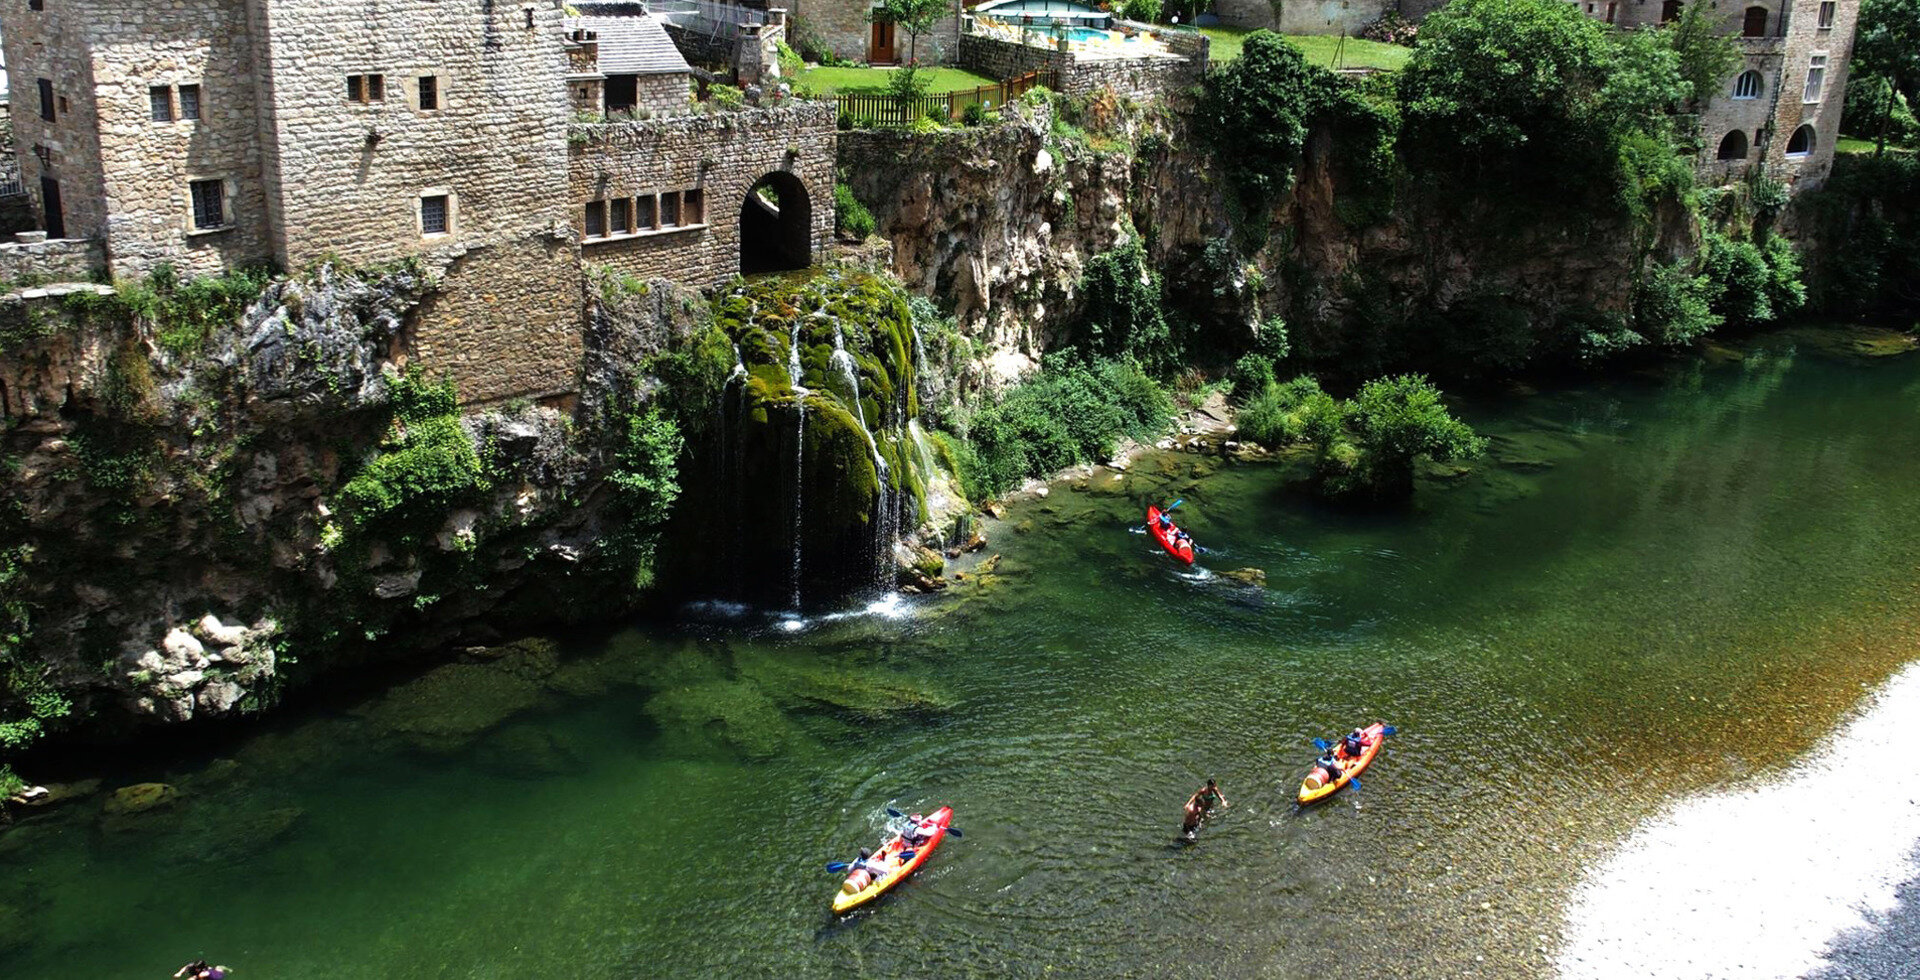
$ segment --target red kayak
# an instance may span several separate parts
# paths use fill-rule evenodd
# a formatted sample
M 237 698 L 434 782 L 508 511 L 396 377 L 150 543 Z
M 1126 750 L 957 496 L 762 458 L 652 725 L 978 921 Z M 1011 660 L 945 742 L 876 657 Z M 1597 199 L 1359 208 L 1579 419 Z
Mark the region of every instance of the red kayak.
M 1149 532 L 1160 545 L 1170 554 L 1189 565 L 1194 562 L 1194 546 L 1190 537 L 1177 540 L 1179 528 L 1169 521 L 1162 525 L 1163 512 L 1155 505 L 1150 505 L 1147 511 L 1146 521 Z

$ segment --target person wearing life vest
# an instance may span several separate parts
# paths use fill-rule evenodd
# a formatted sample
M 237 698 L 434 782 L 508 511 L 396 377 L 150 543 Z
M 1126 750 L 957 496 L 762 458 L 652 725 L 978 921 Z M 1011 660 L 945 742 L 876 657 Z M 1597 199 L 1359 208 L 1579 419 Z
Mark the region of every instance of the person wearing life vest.
M 906 846 L 910 848 L 916 847 L 932 837 L 937 826 L 920 814 L 912 814 L 909 825 L 902 833 L 902 838 Z
M 1315 763 L 1316 767 L 1325 771 L 1326 775 L 1324 785 L 1330 785 L 1336 782 L 1342 772 L 1342 768 L 1336 757 L 1334 749 L 1328 748 Z
M 1362 729 L 1357 728 L 1343 738 L 1343 743 L 1342 747 L 1346 756 L 1350 759 L 1357 759 L 1362 755 L 1365 749 L 1365 736 Z

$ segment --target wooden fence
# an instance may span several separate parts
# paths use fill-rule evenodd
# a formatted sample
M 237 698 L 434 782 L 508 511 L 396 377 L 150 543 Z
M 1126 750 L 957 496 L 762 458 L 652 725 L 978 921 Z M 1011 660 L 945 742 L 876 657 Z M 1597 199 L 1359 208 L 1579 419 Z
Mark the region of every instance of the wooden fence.
M 879 126 L 906 126 L 926 116 L 940 120 L 959 121 L 968 105 L 980 104 L 989 109 L 996 109 L 1039 86 L 1058 87 L 1055 73 L 1045 71 L 1035 71 L 988 86 L 924 96 L 915 103 L 904 105 L 886 93 L 861 92 L 842 94 L 835 97 L 841 117 L 852 117 L 856 125 Z

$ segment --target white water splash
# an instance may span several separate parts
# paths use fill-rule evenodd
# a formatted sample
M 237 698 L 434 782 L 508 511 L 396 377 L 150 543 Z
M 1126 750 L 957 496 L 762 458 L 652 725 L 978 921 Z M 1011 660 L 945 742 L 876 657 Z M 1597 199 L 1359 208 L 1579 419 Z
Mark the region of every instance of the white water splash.
M 1589 873 L 1567 909 L 1566 944 L 1556 963 L 1563 980 L 1769 980 L 1802 976 L 1825 963 L 1824 951 L 1840 934 L 1872 924 L 1872 917 L 1895 908 L 1898 885 L 1920 874 L 1913 857 L 1920 823 L 1920 727 L 1911 721 L 1920 704 L 1920 663 L 1896 674 L 1843 730 L 1783 776 L 1757 787 L 1719 792 L 1683 801 L 1638 829 L 1619 852 Z

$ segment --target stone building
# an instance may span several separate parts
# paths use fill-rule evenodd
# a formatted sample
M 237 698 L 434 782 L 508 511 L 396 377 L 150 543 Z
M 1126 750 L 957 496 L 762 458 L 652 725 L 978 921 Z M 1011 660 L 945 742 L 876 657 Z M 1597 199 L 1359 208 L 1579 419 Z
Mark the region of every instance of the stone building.
M 827 46 L 837 58 L 881 65 L 898 64 L 908 59 L 910 46 L 914 57 L 920 64 L 945 64 L 958 58 L 964 6 L 961 0 L 953 0 L 951 14 L 936 21 L 931 30 L 914 41 L 905 30 L 873 15 L 879 4 L 873 0 L 787 0 L 784 4 L 791 18 Z
M 786 200 L 823 201 L 831 185 L 834 131 L 799 111 L 735 121 L 660 119 L 597 143 L 575 117 L 581 108 L 667 115 L 688 110 L 688 65 L 640 6 L 572 24 L 560 0 L 0 0 L 0 35 L 16 95 L 11 111 L 23 180 L 51 242 L 34 248 L 71 253 L 60 241 L 84 243 L 113 276 L 136 279 L 166 264 L 186 278 L 264 262 L 297 269 L 333 255 L 361 265 L 418 258 L 441 282 L 406 334 L 407 355 L 453 376 L 467 401 L 565 395 L 577 386 L 585 289 L 580 240 L 593 237 L 589 205 L 600 205 L 609 229 L 616 213 L 600 195 L 617 192 L 627 203 L 632 238 L 619 248 L 596 243 L 591 253 L 681 253 L 636 266 L 705 285 L 755 265 L 756 230 L 788 235 L 792 218 L 806 213 L 805 232 L 782 239 L 781 262 L 808 264 L 831 206 L 785 210 Z M 756 185 L 781 187 L 775 214 L 741 211 Z M 709 200 L 725 227 L 705 228 Z M 606 172 L 600 184 L 575 175 Z

